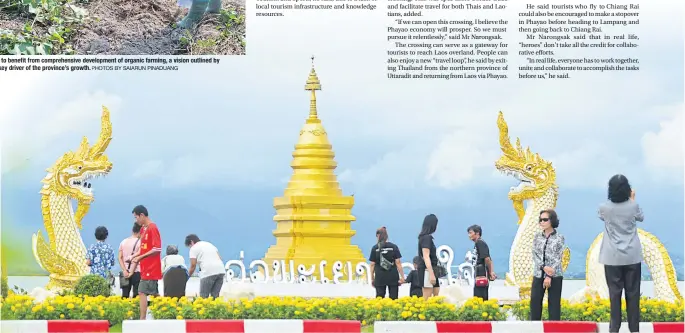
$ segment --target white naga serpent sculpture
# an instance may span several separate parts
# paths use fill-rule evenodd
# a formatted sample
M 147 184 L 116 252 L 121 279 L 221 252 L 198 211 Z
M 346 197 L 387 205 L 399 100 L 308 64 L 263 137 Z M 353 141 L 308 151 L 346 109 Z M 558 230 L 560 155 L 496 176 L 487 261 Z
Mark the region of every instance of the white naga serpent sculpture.
M 532 281 L 533 267 L 531 249 L 535 234 L 540 231 L 538 220 L 539 212 L 546 209 L 554 209 L 557 203 L 558 193 L 555 170 L 551 163 L 541 158 L 539 154 L 530 152 L 530 148 L 523 149 L 517 137 L 515 148 L 511 143 L 507 124 L 501 111 L 497 121 L 499 132 L 499 141 L 502 154 L 495 164 L 496 168 L 506 175 L 512 176 L 520 182 L 518 186 L 511 188 L 508 194 L 509 199 L 513 202 L 514 208 L 519 218 L 519 227 L 510 250 L 509 265 L 509 271 L 506 275 L 506 285 L 519 287 L 520 295 L 524 298 L 529 296 Z M 570 250 L 565 248 L 561 269 L 565 270 L 570 260 Z M 529 201 L 527 208 L 524 208 L 524 201 Z
M 518 138 L 515 147 L 511 145 L 507 125 L 501 112 L 498 117 L 499 137 L 502 155 L 495 165 L 498 170 L 519 180 L 520 184 L 509 192 L 509 196 L 519 217 L 519 227 L 511 249 L 509 261 L 509 271 L 506 276 L 506 285 L 519 286 L 521 296 L 528 296 L 533 272 L 531 251 L 534 234 L 539 231 L 538 215 L 541 210 L 555 208 L 558 196 L 558 188 L 556 184 L 556 174 L 551 162 L 547 162 L 537 154 L 532 153 L 529 148 L 523 149 Z M 654 298 L 669 301 L 683 299 L 677 287 L 675 269 L 667 250 L 657 237 L 641 229 L 637 231 L 642 245 L 644 260 L 650 271 L 654 285 Z M 603 265 L 599 263 L 599 250 L 604 233 L 600 233 L 592 243 L 586 257 L 586 286 L 571 297 L 569 301 L 578 302 L 589 296 L 609 297 Z M 565 271 L 570 260 L 570 251 L 566 248 L 561 266 Z M 525 210 L 523 203 L 527 200 L 531 201 Z
M 638 236 L 641 243 L 644 260 L 650 272 L 654 286 L 654 298 L 671 302 L 683 299 L 677 286 L 677 281 L 675 269 L 667 250 L 657 237 L 650 233 L 638 228 Z M 608 289 L 606 282 L 603 265 L 599 263 L 599 251 L 604 233 L 602 232 L 595 239 L 592 243 L 586 257 L 586 287 L 572 296 L 570 300 L 573 302 L 578 302 L 583 300 L 589 296 L 598 296 L 601 298 L 609 298 Z
M 105 175 L 112 169 L 112 164 L 104 153 L 111 140 L 112 130 L 109 111 L 103 106 L 100 137 L 91 147 L 85 136 L 76 152 L 69 151 L 59 158 L 54 165 L 47 170 L 47 176 L 42 180 L 43 186 L 40 192 L 41 196 L 41 207 L 44 224 L 49 240 L 49 245 L 44 239 L 40 231 L 33 235 L 32 240 L 33 253 L 39 265 L 50 274 L 48 289 L 66 289 L 71 288 L 79 278 L 89 273 L 89 268 L 86 263 L 86 249 L 79 231 L 82 227 L 81 222 L 88 211 L 93 200 L 93 189 L 89 179 Z M 72 207 L 72 200 L 76 200 L 77 208 L 75 212 Z

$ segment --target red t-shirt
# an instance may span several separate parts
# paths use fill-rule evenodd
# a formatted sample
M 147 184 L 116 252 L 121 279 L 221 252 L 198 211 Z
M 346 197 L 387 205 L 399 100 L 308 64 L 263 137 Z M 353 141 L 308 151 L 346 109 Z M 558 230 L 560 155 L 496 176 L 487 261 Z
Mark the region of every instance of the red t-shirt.
M 161 259 L 161 236 L 155 223 L 151 222 L 147 226 L 143 228 L 141 232 L 140 251 L 141 255 L 153 250 L 157 250 L 157 253 L 144 258 L 140 262 L 141 280 L 162 280 Z

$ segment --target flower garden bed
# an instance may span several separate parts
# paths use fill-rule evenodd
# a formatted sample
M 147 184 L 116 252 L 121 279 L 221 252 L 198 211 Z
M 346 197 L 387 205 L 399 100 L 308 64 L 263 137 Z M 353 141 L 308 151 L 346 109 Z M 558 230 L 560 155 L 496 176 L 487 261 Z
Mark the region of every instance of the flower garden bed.
M 582 303 L 570 304 L 567 300 L 562 300 L 562 320 L 567 321 L 582 321 L 609 322 L 610 316 L 610 305 L 609 300 L 594 298 L 590 298 Z M 672 302 L 674 303 L 658 300 L 646 298 L 641 299 L 641 322 L 684 322 L 684 309 L 682 301 Z M 514 317 L 519 320 L 528 320 L 530 311 L 529 305 L 529 301 L 521 301 L 511 306 L 511 312 Z M 543 318 L 545 321 L 548 317 L 547 308 L 545 304 L 543 307 Z M 624 319 L 626 318 L 625 307 L 625 299 L 622 305 Z
M 377 321 L 505 321 L 510 314 L 520 320 L 527 320 L 529 311 L 528 303 L 523 301 L 510 306 L 500 307 L 496 300 L 483 301 L 477 298 L 470 299 L 460 306 L 447 303 L 440 297 L 428 299 L 406 297 L 395 301 L 388 299 L 348 298 L 329 298 L 307 299 L 296 297 L 259 297 L 252 300 L 198 299 L 158 297 L 153 299 L 150 309 L 154 319 L 225 320 L 275 319 L 328 320 L 357 320 L 364 326 L 371 326 Z M 138 316 L 138 300 L 118 297 L 59 296 L 37 303 L 28 295 L 11 295 L 1 300 L 1 320 L 107 320 L 112 324 L 118 325 L 124 320 L 135 320 Z M 608 300 L 588 299 L 585 303 L 573 304 L 563 301 L 562 308 L 562 321 L 576 321 L 606 322 L 609 318 L 609 304 Z M 642 322 L 683 322 L 683 302 L 671 303 L 644 298 L 641 304 Z
M 14 294 L 2 299 L 0 309 L 0 319 L 6 320 L 107 320 L 113 324 L 118 324 L 124 320 L 138 317 L 138 299 L 124 299 L 118 296 L 105 297 L 73 296 L 57 296 L 38 303 L 30 296 Z
M 368 326 L 379 320 L 422 320 L 445 321 L 502 320 L 506 319 L 506 314 L 498 305 L 496 299 L 484 302 L 479 299 L 471 299 L 463 306 L 459 307 L 445 302 L 443 298 L 432 298 L 426 301 L 421 298 L 411 298 L 407 297 L 394 301 L 387 299 L 347 298 L 331 298 L 307 299 L 296 297 L 259 297 L 252 300 L 244 299 L 237 300 L 207 299 L 196 299 L 159 297 L 153 299 L 150 308 L 154 319 L 322 319 L 357 320 Z M 36 304 L 30 296 L 22 295 L 11 295 L 2 302 L 2 320 L 99 319 L 108 320 L 115 325 L 125 320 L 138 318 L 138 299 L 124 299 L 120 297 L 58 296 Z

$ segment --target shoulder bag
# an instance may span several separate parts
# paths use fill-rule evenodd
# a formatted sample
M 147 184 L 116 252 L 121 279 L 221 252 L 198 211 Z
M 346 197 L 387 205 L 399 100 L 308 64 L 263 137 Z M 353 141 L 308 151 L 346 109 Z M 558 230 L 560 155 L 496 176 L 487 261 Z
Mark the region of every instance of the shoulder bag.
M 476 276 L 475 279 L 475 286 L 478 287 L 488 287 L 490 281 L 489 276 L 488 278 L 489 273 L 486 266 L 484 265 L 477 265 L 473 268 L 475 268 L 474 272 L 478 272 L 478 266 L 483 266 L 484 272 L 485 270 L 485 275 L 483 276 Z
M 478 287 L 488 287 L 489 285 L 489 280 L 487 277 L 483 276 L 477 276 L 475 279 L 475 286 Z
M 433 266 L 434 273 L 437 279 L 438 278 L 443 278 L 447 276 L 448 274 L 446 267 L 441 263 L 437 263 L 439 264 L 434 267 Z
M 120 287 L 127 287 L 130 285 L 130 281 L 129 277 L 127 277 L 126 278 L 124 270 L 119 273 L 119 281 Z M 133 249 L 132 253 L 131 251 L 131 256 L 135 253 L 135 249 L 140 239 L 139 237 L 134 244 Z M 127 267 L 127 271 L 130 269 L 131 265 L 131 260 L 129 259 Z
M 106 278 L 110 286 L 115 286 L 116 279 L 115 278 L 111 271 L 107 271 L 107 278 Z
M 379 256 L 379 263 L 382 269 L 386 271 L 390 271 L 394 264 L 394 263 L 386 259 L 382 254 L 381 244 L 379 242 L 378 244 L 378 249 L 377 249 Z

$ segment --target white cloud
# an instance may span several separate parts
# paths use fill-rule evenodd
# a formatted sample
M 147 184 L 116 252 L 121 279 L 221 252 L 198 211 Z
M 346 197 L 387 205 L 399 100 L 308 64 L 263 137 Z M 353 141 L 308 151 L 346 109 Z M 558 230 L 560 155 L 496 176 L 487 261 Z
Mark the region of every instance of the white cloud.
M 519 136 L 524 147 L 529 146 L 532 150 L 553 163 L 557 173 L 557 183 L 564 188 L 601 188 L 606 186 L 606 181 L 612 174 L 621 173 L 638 177 L 646 174 L 647 170 L 637 163 L 639 149 L 630 148 L 631 142 L 624 140 L 616 140 L 615 136 L 630 135 L 633 128 L 646 128 L 666 117 L 671 119 L 663 124 L 660 134 L 648 133 L 643 140 L 643 145 L 660 145 L 654 141 L 672 142 L 644 155 L 676 168 L 675 173 L 682 174 L 682 150 L 682 111 L 675 115 L 655 107 L 645 116 L 643 107 L 623 105 L 607 109 L 603 102 L 589 105 L 584 101 L 577 100 L 568 101 L 556 108 L 555 113 L 543 116 L 544 110 L 557 103 L 554 99 L 536 101 L 537 106 L 521 111 L 517 108 L 504 108 L 508 123 L 512 144 Z M 345 179 L 351 182 L 372 183 L 390 190 L 398 187 L 394 179 L 403 179 L 402 183 L 417 187 L 417 181 L 423 180 L 429 185 L 447 189 L 500 183 L 506 180 L 495 171 L 494 164 L 500 154 L 495 111 L 490 112 L 488 117 L 481 116 L 487 112 L 483 110 L 476 116 L 464 121 L 464 126 L 455 130 L 447 130 L 437 143 L 427 141 L 410 149 L 404 148 L 387 153 L 380 161 L 372 164 L 365 170 L 358 170 L 351 174 L 345 174 Z M 413 165 L 411 172 L 405 172 L 398 176 L 399 166 Z M 632 113 L 636 118 L 626 117 L 624 113 Z M 648 167 L 654 167 L 656 162 L 648 162 Z M 579 116 L 575 109 L 584 111 Z M 376 193 L 382 189 L 375 188 Z
M 111 118 L 116 118 L 120 108 L 121 100 L 119 96 L 114 95 L 101 91 L 85 92 L 80 94 L 73 99 L 63 104 L 55 110 L 53 115 L 41 122 L 34 123 L 42 140 L 47 141 L 47 139 L 56 137 L 64 133 L 81 133 L 88 132 L 97 134 L 100 130 L 100 120 L 102 113 L 102 106 L 104 105 L 108 107 L 112 114 Z
M 491 173 L 486 170 L 494 168 L 494 162 L 498 157 L 498 151 L 493 149 L 484 143 L 484 136 L 472 130 L 460 129 L 445 136 L 431 153 L 427 166 L 426 180 L 442 188 L 453 188 L 466 185 L 475 180 L 482 184 L 485 178 L 490 178 Z
M 404 184 L 414 184 L 420 180 L 439 187 L 450 189 L 499 180 L 501 176 L 494 171 L 494 163 L 499 154 L 496 125 L 497 111 L 503 110 L 509 125 L 512 142 L 519 135 L 522 139 L 522 143 L 555 164 L 560 186 L 575 188 L 605 186 L 607 177 L 619 171 L 630 174 L 644 173 L 637 162 L 636 149 L 625 148 L 633 143 L 629 140 L 616 141 L 616 137 L 627 136 L 636 129 L 644 130 L 662 119 L 663 114 L 644 111 L 652 108 L 654 101 L 682 99 L 680 90 L 674 94 L 666 93 L 675 82 L 668 82 L 655 65 L 648 68 L 647 64 L 674 65 L 677 73 L 682 67 L 682 59 L 678 56 L 661 60 L 647 49 L 680 49 L 682 45 L 682 32 L 678 28 L 666 36 L 657 27 L 660 20 L 682 27 L 682 19 L 673 12 L 665 11 L 661 3 L 641 4 L 642 13 L 656 13 L 660 15 L 645 15 L 647 24 L 631 28 L 641 36 L 643 49 L 631 50 L 629 56 L 639 56 L 643 67 L 641 71 L 632 73 L 574 73 L 570 80 L 536 81 L 513 80 L 506 82 L 451 82 L 427 81 L 414 84 L 391 82 L 386 84 L 395 97 L 387 98 L 386 111 L 395 115 L 391 124 L 384 122 L 381 111 L 363 117 L 371 120 L 355 126 L 355 133 L 376 131 L 396 138 L 427 137 L 442 138 L 436 142 L 428 141 L 419 147 L 414 143 L 408 143 L 400 149 L 384 154 L 379 162 L 370 163 L 367 169 L 343 174 L 346 180 L 367 183 L 375 182 L 377 186 L 386 187 L 388 192 L 398 186 L 392 179 L 402 179 Z M 413 165 L 411 172 L 405 171 L 402 177 L 397 178 L 398 165 Z M 560 50 L 568 55 L 587 55 L 588 50 Z M 617 50 L 592 50 L 595 56 L 608 56 Z M 429 155 L 426 165 L 415 165 L 417 159 Z M 406 96 L 422 96 L 419 106 Z M 606 33 L 619 32 L 616 27 Z
M 145 178 L 156 177 L 163 169 L 163 162 L 159 160 L 149 160 L 151 161 L 146 161 L 139 165 L 137 169 L 133 173 L 133 178 Z
M 604 188 L 609 178 L 613 175 L 619 173 L 629 175 L 635 175 L 638 171 L 630 163 L 631 160 L 615 152 L 611 148 L 599 142 L 585 141 L 574 147 L 567 147 L 558 154 L 550 156 L 549 159 L 553 164 L 557 173 L 558 185 L 563 188 Z
M 398 151 L 391 151 L 385 154 L 371 164 L 368 168 L 358 169 L 347 169 L 342 171 L 338 178 L 340 182 L 353 184 L 353 188 L 358 190 L 371 189 L 379 186 L 389 190 L 396 189 L 414 189 L 420 186 L 422 175 L 425 171 L 427 157 L 427 152 L 423 149 L 424 145 L 420 144 L 411 144 Z
M 682 103 L 671 107 L 669 118 L 660 122 L 659 131 L 649 131 L 642 136 L 642 146 L 645 164 L 649 167 L 655 177 L 659 179 L 681 179 L 683 175 L 683 164 L 684 160 L 683 147 L 683 130 L 684 122 L 683 109 L 684 105 Z
M 269 162 L 267 154 L 260 154 L 254 151 L 251 152 L 254 156 L 236 149 L 231 152 L 237 155 L 200 151 L 167 160 L 150 160 L 143 163 L 134 170 L 134 177 L 159 180 L 163 186 L 173 188 L 188 186 L 200 187 L 205 186 L 230 186 L 253 185 L 274 185 L 278 178 L 273 176 L 275 170 L 285 170 L 287 163 L 281 167 Z M 236 155 L 246 157 L 239 162 L 235 161 Z
M 73 135 L 74 140 L 72 150 L 78 148 L 79 136 L 88 136 L 92 141 L 96 138 L 100 129 L 101 105 L 108 106 L 112 113 L 112 120 L 116 119 L 121 100 L 118 96 L 101 91 L 91 91 L 83 88 L 95 75 L 87 76 L 85 81 L 70 87 L 57 84 L 40 74 L 18 75 L 11 73 L 8 80 L 4 80 L 0 88 L 3 92 L 8 91 L 7 95 L 3 94 L 3 102 L 7 108 L 1 111 L 0 136 L 3 147 L 3 155 L 2 174 L 25 165 L 32 160 L 54 159 L 58 156 L 44 153 L 53 149 L 49 144 L 67 135 Z M 67 77 L 54 74 L 57 82 Z M 52 105 L 45 101 L 52 101 Z
M 290 175 L 290 153 L 309 106 L 308 94 L 303 90 L 312 54 L 316 55 L 316 68 L 325 90 L 318 93 L 319 111 L 334 146 L 363 153 L 345 156 L 355 162 L 339 160 L 342 165 L 362 166 L 340 171 L 340 180 L 356 191 L 376 191 L 381 199 L 385 193 L 407 189 L 419 191 L 427 185 L 453 189 L 506 178 L 492 176 L 499 148 L 496 124 L 497 111 L 504 111 L 513 138 L 520 136 L 523 144 L 556 163 L 560 183 L 580 187 L 594 186 L 598 182 L 584 173 L 598 174 L 602 181 L 623 162 L 640 166 L 639 151 L 640 134 L 654 129 L 664 114 L 644 111 L 659 103 L 682 101 L 682 92 L 671 89 L 682 83 L 682 57 L 683 36 L 679 2 L 654 1 L 641 4 L 640 26 L 606 28 L 608 33 L 627 29 L 640 35 L 641 49 L 559 49 L 566 56 L 640 57 L 642 68 L 636 72 L 575 73 L 569 80 L 529 81 L 515 79 L 498 81 L 386 80 L 387 44 L 385 32 L 390 21 L 383 10 L 371 11 L 323 12 L 289 11 L 279 20 L 264 20 L 248 10 L 249 57 L 222 58 L 220 66 L 183 66 L 179 72 L 100 73 L 97 81 L 73 74 L 59 76 L 42 74 L 32 81 L 3 80 L 3 87 L 13 81 L 9 95 L 18 94 L 11 108 L 34 119 L 49 119 L 51 112 L 43 101 L 66 101 L 86 92 L 103 91 L 126 98 L 127 110 L 115 125 L 116 146 L 123 147 L 113 161 L 123 169 L 130 163 L 131 174 L 150 176 L 166 186 L 202 186 L 206 184 L 273 184 Z M 501 12 L 452 11 L 442 18 L 500 18 Z M 506 37 L 511 45 L 510 68 L 515 68 L 523 59 L 516 56 L 521 35 L 512 28 Z M 30 132 L 37 127 L 29 120 L 7 126 L 19 132 Z M 525 3 L 511 3 L 506 19 L 517 21 L 516 13 L 525 10 Z M 90 120 L 83 128 L 95 131 Z M 139 155 L 150 161 L 140 166 Z M 32 98 L 35 91 L 41 91 L 41 99 Z M 15 81 L 34 90 L 18 88 Z M 394 149 L 368 149 L 377 145 Z M 96 110 L 106 102 L 98 100 Z M 636 153 L 625 147 L 636 146 Z

